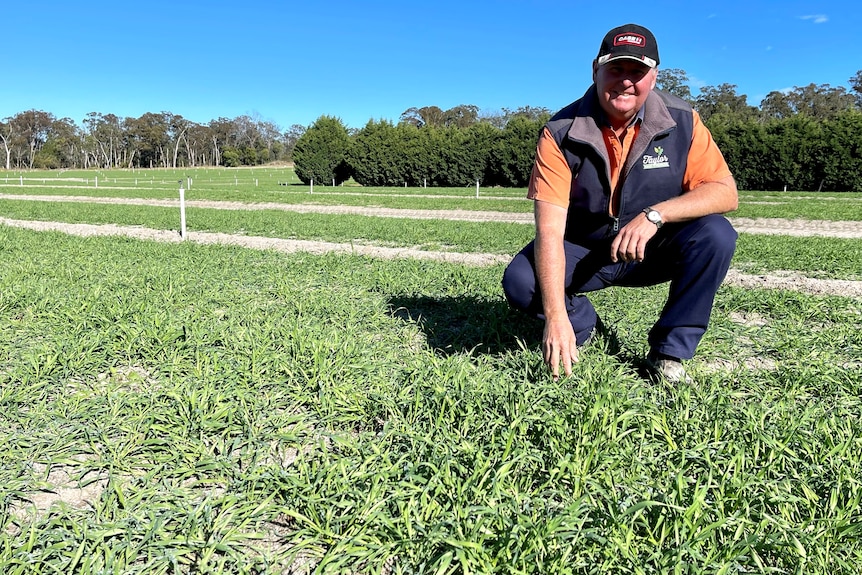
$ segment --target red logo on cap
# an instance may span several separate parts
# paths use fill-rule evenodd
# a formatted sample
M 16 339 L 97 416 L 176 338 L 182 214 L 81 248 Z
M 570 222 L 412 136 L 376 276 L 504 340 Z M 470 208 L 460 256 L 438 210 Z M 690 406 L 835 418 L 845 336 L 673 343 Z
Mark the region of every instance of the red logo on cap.
M 631 46 L 644 47 L 646 42 L 644 36 L 634 33 L 623 33 L 615 36 L 614 41 L 614 46 L 631 45 Z

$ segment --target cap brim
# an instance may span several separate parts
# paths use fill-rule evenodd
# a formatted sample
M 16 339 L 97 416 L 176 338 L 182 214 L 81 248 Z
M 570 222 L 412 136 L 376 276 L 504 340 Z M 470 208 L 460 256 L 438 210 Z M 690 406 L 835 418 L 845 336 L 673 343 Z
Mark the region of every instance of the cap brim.
M 627 54 L 616 55 L 608 54 L 598 58 L 597 61 L 599 65 L 603 65 L 609 62 L 622 59 L 627 59 L 639 62 L 651 68 L 656 68 L 658 63 L 651 58 L 645 56 L 625 55 Z

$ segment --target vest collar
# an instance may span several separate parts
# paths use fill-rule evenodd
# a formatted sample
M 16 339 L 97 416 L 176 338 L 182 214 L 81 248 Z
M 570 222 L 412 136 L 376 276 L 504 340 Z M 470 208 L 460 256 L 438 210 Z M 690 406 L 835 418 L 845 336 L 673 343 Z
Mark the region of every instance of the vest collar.
M 596 87 L 593 83 L 580 100 L 580 108 L 577 112 L 567 133 L 568 138 L 577 141 L 591 142 L 598 148 L 598 144 L 602 141 L 601 126 L 608 124 L 606 115 L 599 103 Z M 653 89 L 648 96 L 644 104 L 635 117 L 634 121 L 641 120 L 641 126 L 638 139 L 650 140 L 656 135 L 676 127 L 676 123 L 659 95 Z

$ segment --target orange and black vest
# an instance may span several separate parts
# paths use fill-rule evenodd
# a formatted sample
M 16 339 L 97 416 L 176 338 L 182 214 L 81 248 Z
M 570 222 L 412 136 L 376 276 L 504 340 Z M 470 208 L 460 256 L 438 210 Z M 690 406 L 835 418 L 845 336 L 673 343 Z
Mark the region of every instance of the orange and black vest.
M 610 206 L 611 196 L 608 154 L 600 126 L 607 121 L 598 101 L 595 84 L 582 97 L 553 116 L 546 125 L 565 157 L 573 173 L 565 238 L 573 243 L 591 244 L 614 237 L 619 229 L 651 205 L 680 195 L 693 135 L 693 115 L 691 107 L 681 99 L 657 90 L 651 92 L 644 105 L 639 132 L 623 165 L 618 187 L 619 201 L 618 213 L 612 217 Z

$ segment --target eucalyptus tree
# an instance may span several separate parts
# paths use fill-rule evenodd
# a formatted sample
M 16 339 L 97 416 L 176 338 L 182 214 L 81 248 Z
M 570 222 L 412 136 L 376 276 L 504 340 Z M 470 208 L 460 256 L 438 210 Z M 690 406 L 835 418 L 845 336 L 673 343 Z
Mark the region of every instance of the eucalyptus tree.
M 190 166 L 207 165 L 212 165 L 214 162 L 210 153 L 211 129 L 207 126 L 196 123 L 192 123 L 184 136 L 184 140 L 186 147 L 186 155 L 189 160 Z
M 528 105 L 519 107 L 514 110 L 504 107 L 503 112 L 507 122 L 513 120 L 511 119 L 519 118 L 536 121 L 540 121 L 543 125 L 550 117 L 553 111 L 546 107 L 537 107 Z
M 495 109 L 491 110 L 482 110 L 479 114 L 477 121 L 487 123 L 498 129 L 503 129 L 505 126 L 508 120 L 503 110 L 499 109 Z
M 258 135 L 255 144 L 258 151 L 258 160 L 260 164 L 269 161 L 275 161 L 281 159 L 284 147 L 280 140 L 281 136 L 281 131 L 278 125 L 271 121 L 257 119 L 256 123 Z
M 798 114 L 803 114 L 815 119 L 821 120 L 831 118 L 843 112 L 855 109 L 856 98 L 843 87 L 834 88 L 827 84 L 817 85 L 812 83 L 806 86 L 794 88 L 788 91 L 772 91 L 761 103 L 761 112 L 765 118 L 783 119 Z
M 11 118 L 7 118 L 3 121 L 0 121 L 0 142 L 2 142 L 3 148 L 5 155 L 5 170 L 11 170 L 11 152 L 13 129 L 11 121 Z
M 257 142 L 260 137 L 260 132 L 258 127 L 258 123 L 255 119 L 248 115 L 240 115 L 232 120 L 233 139 L 236 147 L 242 147 L 255 148 Z
M 792 117 L 795 113 L 795 111 L 785 92 L 779 91 L 772 91 L 760 102 L 760 112 L 763 118 L 768 119 L 784 119 Z
M 124 123 L 127 140 L 126 141 L 131 150 L 129 164 L 144 167 L 168 167 L 168 158 L 167 151 L 170 145 L 170 140 L 168 134 L 168 127 L 165 115 L 148 112 L 137 118 L 127 118 Z
M 47 140 L 56 119 L 53 114 L 39 110 L 31 109 L 17 114 L 5 120 L 8 125 L 4 131 L 4 145 L 7 149 L 7 165 L 12 165 L 9 156 L 14 157 L 16 166 L 32 169 L 36 159 L 36 155 L 41 149 Z
M 210 131 L 209 139 L 213 161 L 213 165 L 223 165 L 223 153 L 226 148 L 236 148 L 236 143 L 234 125 L 234 121 L 225 117 L 220 117 L 211 121 L 207 124 Z
M 430 106 L 418 108 L 412 107 L 406 110 L 401 114 L 399 122 L 421 127 L 448 127 L 452 126 L 464 128 L 479 122 L 479 108 L 474 105 L 459 105 L 443 111 L 439 106 Z
M 172 149 L 170 167 L 177 168 L 181 144 L 185 144 L 182 151 L 187 152 L 189 147 L 187 139 L 187 132 L 196 124 L 179 115 L 168 112 L 162 112 L 165 128 L 165 132 L 168 144 Z M 191 165 L 191 159 L 187 158 L 188 161 Z
M 306 130 L 305 126 L 298 124 L 292 124 L 282 135 L 281 137 L 284 144 L 284 152 L 283 150 L 284 160 L 292 161 L 293 157 L 293 153 L 296 143 Z
M 55 120 L 51 126 L 47 137 L 41 149 L 36 155 L 34 162 L 38 168 L 68 168 L 77 167 L 83 163 L 83 135 L 81 130 L 71 118 L 66 117 Z
M 736 90 L 737 86 L 725 82 L 717 87 L 707 86 L 701 89 L 694 102 L 694 106 L 706 124 L 711 117 L 718 115 L 731 116 L 744 119 L 753 118 L 757 116 L 757 109 L 747 104 L 747 99 L 745 95 L 737 95 Z
M 401 115 L 399 121 L 405 123 L 419 127 L 431 126 L 432 127 L 441 127 L 445 125 L 446 117 L 444 111 L 437 106 L 428 106 L 420 108 L 412 107 L 404 111 Z
M 676 96 L 690 103 L 694 102 L 690 88 L 688 84 L 689 80 L 687 74 L 684 70 L 675 68 L 659 69 L 657 76 L 656 87 L 661 90 Z
M 479 110 L 477 106 L 473 105 L 459 105 L 444 111 L 444 125 L 448 127 L 451 126 L 462 128 L 467 128 L 478 122 L 478 116 Z
M 856 100 L 856 107 L 862 111 L 862 70 L 858 70 L 855 75 L 849 79 L 851 89 L 855 96 Z
M 113 114 L 103 114 L 96 112 L 90 112 L 83 122 L 85 128 L 84 137 L 86 144 L 86 151 L 96 164 L 106 168 L 118 167 L 121 163 L 121 158 L 124 152 L 123 145 L 123 128 L 121 119 Z

